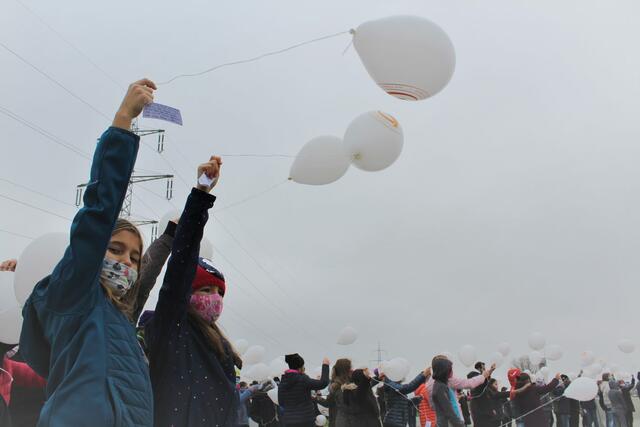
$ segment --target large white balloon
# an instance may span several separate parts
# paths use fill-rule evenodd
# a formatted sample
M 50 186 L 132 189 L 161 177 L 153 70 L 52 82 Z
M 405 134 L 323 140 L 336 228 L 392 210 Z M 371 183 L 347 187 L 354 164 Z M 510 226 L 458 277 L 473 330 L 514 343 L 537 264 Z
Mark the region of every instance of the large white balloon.
M 336 181 L 344 175 L 348 169 L 351 163 L 351 158 L 346 150 L 343 142 L 340 138 L 333 136 L 321 136 L 313 139 L 306 143 L 299 152 L 292 165 L 290 171 L 290 179 L 300 184 L 315 185 L 325 185 Z
M 168 222 L 172 220 L 178 218 L 179 220 L 180 216 L 180 212 L 179 211 L 174 209 L 167 212 L 162 216 L 158 223 L 158 232 L 159 234 L 164 232 L 167 226 Z
M 545 384 L 548 379 L 551 373 L 549 368 L 545 366 L 540 369 L 539 373 L 545 381 Z
M 397 120 L 391 115 L 378 111 L 370 111 L 355 118 L 350 124 L 345 133 L 344 140 L 344 145 L 355 166 L 366 171 L 378 171 L 386 168 L 395 162 L 402 152 L 403 144 L 403 132 Z
M 246 352 L 244 353 L 242 358 L 244 363 L 248 365 L 252 365 L 260 363 L 263 359 L 265 355 L 266 351 L 264 347 L 257 345 L 255 345 L 248 348 Z
M 541 333 L 535 332 L 529 336 L 528 342 L 531 349 L 534 350 L 539 351 L 543 349 L 547 340 L 545 338 Z
M 323 415 L 319 415 L 316 417 L 315 424 L 317 426 L 323 426 L 326 424 L 327 420 L 327 418 Z
M 498 350 L 504 357 L 508 356 L 511 350 L 510 344 L 506 342 L 505 342 L 498 344 Z
M 340 331 L 339 336 L 337 342 L 338 345 L 350 345 L 356 342 L 358 336 L 358 332 L 352 327 L 348 326 Z
M 476 349 L 471 345 L 464 345 L 460 350 L 458 355 L 460 360 L 464 365 L 468 367 L 473 366 L 477 362 Z
M 631 353 L 635 351 L 635 345 L 632 340 L 626 339 L 622 339 L 624 340 L 619 341 L 618 346 L 619 350 L 623 352 L 624 353 Z
M 271 399 L 274 404 L 279 405 L 278 396 L 278 388 L 273 388 L 267 392 L 268 397 Z
M 23 321 L 21 309 L 14 302 L 14 307 L 8 309 L 0 313 L 0 342 L 7 344 L 18 344 Z
M 234 347 L 237 352 L 241 355 L 245 353 L 248 349 L 249 345 L 248 341 L 244 339 L 239 339 L 234 342 Z
M 436 24 L 424 18 L 415 16 L 393 16 L 363 23 L 356 30 L 354 37 L 354 45 L 366 69 L 375 82 L 389 94 L 400 99 L 413 101 L 425 99 L 441 91 L 449 82 L 454 72 L 456 60 L 454 46 L 445 32 Z
M 569 386 L 564 392 L 565 397 L 585 402 L 594 399 L 598 393 L 598 387 L 596 382 L 593 378 L 580 377 L 573 380 Z
M 553 344 L 551 344 L 546 347 L 545 351 L 545 355 L 546 359 L 553 361 L 556 361 L 561 359 L 563 355 L 563 353 L 562 349 L 559 345 Z
M 280 358 L 276 358 L 271 362 L 269 366 L 270 370 L 270 376 L 273 377 L 281 377 L 288 368 L 288 366 L 284 360 Z
M 200 243 L 200 251 L 199 256 L 210 260 L 213 260 L 213 246 L 211 242 L 205 237 L 203 237 Z
M 529 357 L 531 364 L 538 366 L 542 361 L 543 357 L 542 353 L 538 351 L 534 350 L 535 351 L 530 352 Z
M 390 361 L 384 362 L 381 367 L 383 373 L 391 380 L 395 382 L 399 382 L 406 378 L 409 371 L 409 366 L 405 359 L 399 358 L 395 358 Z
M 245 375 L 249 380 L 254 381 L 259 381 L 257 382 L 263 381 L 269 379 L 270 375 L 270 367 L 263 363 L 257 363 L 248 369 Z
M 41 236 L 31 242 L 24 250 L 18 259 L 14 280 L 14 289 L 16 298 L 19 304 L 23 305 L 30 295 L 37 282 L 52 273 L 53 269 L 62 258 L 66 249 L 69 244 L 69 235 L 66 233 L 49 233 Z
M 582 367 L 586 367 L 594 363 L 595 361 L 595 356 L 593 352 L 591 351 L 585 351 L 581 353 L 580 358 L 581 365 Z
M 502 353 L 498 351 L 499 352 L 495 352 L 490 356 L 489 361 L 489 365 L 495 364 L 497 366 L 495 367 L 500 367 L 504 361 L 504 357 Z

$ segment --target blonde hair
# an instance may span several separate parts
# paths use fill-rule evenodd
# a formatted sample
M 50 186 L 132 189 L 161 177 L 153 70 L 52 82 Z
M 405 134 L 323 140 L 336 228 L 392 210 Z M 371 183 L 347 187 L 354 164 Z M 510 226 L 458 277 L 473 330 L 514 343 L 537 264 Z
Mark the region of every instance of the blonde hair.
M 114 306 L 126 316 L 129 320 L 134 321 L 133 316 L 136 306 L 138 291 L 138 281 L 121 297 L 116 296 L 111 290 L 111 289 L 103 285 L 103 289 L 105 289 L 107 296 Z M 112 233 L 112 237 L 117 234 L 123 231 L 127 231 L 133 234 L 138 238 L 140 243 L 139 248 L 140 258 L 137 263 L 136 268 L 139 273 L 141 268 L 143 249 L 143 238 L 138 228 L 131 222 L 122 218 L 118 218 Z

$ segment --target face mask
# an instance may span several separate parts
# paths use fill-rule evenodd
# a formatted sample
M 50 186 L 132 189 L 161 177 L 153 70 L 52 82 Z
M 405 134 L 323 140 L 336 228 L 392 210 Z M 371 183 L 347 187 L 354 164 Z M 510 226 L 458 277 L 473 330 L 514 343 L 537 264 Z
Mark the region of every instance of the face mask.
M 137 271 L 120 262 L 119 262 L 106 258 L 103 261 L 103 266 L 100 278 L 102 283 L 112 291 L 116 296 L 121 297 L 131 288 L 137 279 Z
M 223 310 L 223 300 L 221 296 L 217 294 L 192 294 L 190 301 L 191 305 L 202 318 L 208 323 L 213 323 L 219 318 Z

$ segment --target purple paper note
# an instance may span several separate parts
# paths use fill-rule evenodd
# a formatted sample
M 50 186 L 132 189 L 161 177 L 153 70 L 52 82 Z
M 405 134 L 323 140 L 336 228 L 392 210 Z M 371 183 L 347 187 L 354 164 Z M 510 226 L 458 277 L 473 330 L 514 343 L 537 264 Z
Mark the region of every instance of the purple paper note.
M 182 118 L 180 110 L 161 104 L 156 103 L 152 103 L 145 106 L 143 110 L 143 118 L 152 118 L 174 123 L 179 125 L 183 125 Z

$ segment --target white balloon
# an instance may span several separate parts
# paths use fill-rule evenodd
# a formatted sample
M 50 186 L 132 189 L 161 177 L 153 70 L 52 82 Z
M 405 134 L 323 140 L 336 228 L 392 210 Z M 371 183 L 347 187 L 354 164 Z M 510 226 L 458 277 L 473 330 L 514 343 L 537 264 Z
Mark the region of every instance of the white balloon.
M 23 321 L 21 309 L 14 302 L 14 307 L 8 309 L 0 313 L 0 342 L 7 344 L 18 344 L 20 336 Z
M 280 358 L 276 358 L 271 362 L 269 366 L 270 370 L 270 376 L 273 377 L 281 377 L 288 368 L 288 366 L 285 361 Z
M 179 218 L 180 218 L 180 214 L 181 215 L 179 211 L 174 209 L 167 212 L 162 216 L 158 223 L 158 233 L 160 234 L 164 232 L 167 226 L 168 222 L 174 219 Z
M 337 341 L 337 345 L 350 345 L 356 342 L 358 336 L 358 332 L 352 327 L 348 326 L 341 330 Z
M 386 168 L 395 162 L 402 152 L 403 144 L 403 132 L 397 120 L 390 115 L 380 111 L 369 111 L 358 116 L 351 122 L 344 135 L 344 146 L 354 165 L 360 169 L 367 171 L 378 171 Z
M 408 364 L 405 359 L 400 358 L 396 358 L 382 364 L 381 368 L 384 374 L 391 380 L 395 382 L 400 382 L 405 378 L 408 373 L 409 369 Z
M 548 379 L 550 375 L 550 369 L 547 367 L 545 366 L 540 369 L 539 373 L 545 381 L 545 383 Z
M 326 424 L 327 420 L 327 418 L 323 415 L 319 415 L 316 417 L 315 424 L 317 426 L 323 426 Z
M 595 356 L 593 352 L 591 351 L 585 351 L 581 353 L 580 358 L 581 366 L 584 367 L 588 366 L 594 363 L 595 361 Z
M 14 278 L 14 274 L 10 272 L 0 272 L 0 312 L 10 309 L 17 305 L 17 301 L 15 295 L 13 286 Z
M 213 246 L 209 239 L 205 237 L 203 237 L 200 243 L 200 251 L 199 255 L 200 257 L 205 258 L 211 260 L 213 259 Z
M 334 136 L 320 136 L 311 140 L 304 145 L 297 155 L 290 169 L 290 179 L 300 184 L 315 185 L 325 185 L 336 181 L 344 175 L 351 164 L 351 160 L 342 140 Z
M 267 392 L 268 397 L 271 399 L 274 404 L 279 405 L 278 396 L 278 388 L 273 388 Z
M 545 348 L 545 355 L 546 359 L 553 361 L 556 361 L 561 359 L 563 355 L 563 353 L 562 349 L 559 345 L 553 344 L 549 345 Z
M 477 362 L 476 349 L 471 345 L 464 345 L 460 350 L 458 355 L 460 360 L 464 365 L 468 367 L 473 366 Z
M 498 351 L 499 352 L 495 352 L 490 356 L 489 361 L 489 365 L 495 364 L 497 366 L 495 367 L 500 367 L 504 361 L 504 357 L 502 353 Z
M 436 24 L 424 18 L 415 16 L 393 16 L 363 23 L 356 30 L 353 41 L 356 49 L 366 69 L 375 82 L 389 94 L 403 100 L 422 100 L 434 95 L 442 90 L 449 82 L 454 72 L 456 60 L 454 46 L 445 32 Z
M 17 265 L 14 278 L 14 289 L 17 302 L 22 306 L 28 298 L 36 284 L 42 279 L 53 272 L 53 270 L 63 256 L 65 251 L 69 244 L 69 234 L 60 232 L 44 234 L 31 242 L 24 250 L 18 259 Z
M 270 375 L 270 367 L 263 363 L 257 363 L 249 368 L 245 376 L 252 381 L 256 381 L 260 382 L 269 379 Z
M 529 357 L 530 361 L 532 364 L 537 366 L 542 362 L 543 356 L 539 351 L 533 350 L 535 351 L 530 352 Z
M 546 341 L 545 337 L 540 333 L 536 332 L 531 334 L 528 340 L 529 345 L 532 350 L 536 350 L 538 351 L 543 349 L 545 345 Z
M 505 342 L 498 344 L 498 350 L 504 357 L 508 356 L 511 350 L 510 344 L 506 342 Z
M 564 396 L 573 399 L 584 402 L 589 401 L 594 399 L 598 393 L 598 387 L 596 382 L 593 378 L 580 377 L 573 380 L 569 386 L 564 392 Z
M 239 339 L 234 342 L 234 347 L 237 352 L 242 355 L 246 352 L 249 346 L 249 344 L 247 340 L 243 339 Z
M 626 339 L 622 339 L 624 340 L 619 341 L 618 346 L 619 350 L 624 353 L 631 353 L 635 351 L 635 345 L 632 340 Z
M 248 365 L 253 365 L 262 362 L 266 352 L 265 348 L 259 345 L 256 345 L 249 347 L 242 357 L 244 363 Z

